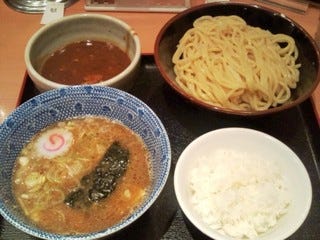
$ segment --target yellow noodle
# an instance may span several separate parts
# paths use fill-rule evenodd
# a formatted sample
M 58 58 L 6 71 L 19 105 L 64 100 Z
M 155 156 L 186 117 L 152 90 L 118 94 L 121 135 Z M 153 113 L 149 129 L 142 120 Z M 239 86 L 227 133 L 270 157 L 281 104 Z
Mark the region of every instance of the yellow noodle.
M 299 77 L 299 70 L 300 64 L 295 63 L 298 57 L 298 51 L 293 38 L 284 34 L 274 34 L 260 28 L 250 26 L 240 17 L 234 15 L 230 16 L 204 16 L 195 20 L 192 28 L 187 31 L 181 39 L 172 58 L 177 84 L 189 94 L 211 105 L 225 107 L 238 110 L 264 110 L 284 103 L 291 98 L 291 89 L 296 88 Z

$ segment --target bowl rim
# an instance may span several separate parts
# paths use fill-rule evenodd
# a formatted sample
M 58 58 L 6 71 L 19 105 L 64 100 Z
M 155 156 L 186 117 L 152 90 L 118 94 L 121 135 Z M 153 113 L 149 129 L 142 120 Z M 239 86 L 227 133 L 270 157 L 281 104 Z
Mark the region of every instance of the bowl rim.
M 110 91 L 117 94 L 121 98 L 139 103 L 140 108 L 145 109 L 147 113 L 152 115 L 152 117 L 158 124 L 162 132 L 163 143 L 168 151 L 165 158 L 166 162 L 166 166 L 164 168 L 164 174 L 161 174 L 161 180 L 157 187 L 156 191 L 153 192 L 144 204 L 137 208 L 138 212 L 134 211 L 132 213 L 125 218 L 113 225 L 100 230 L 88 233 L 83 233 L 75 235 L 71 234 L 60 234 L 46 231 L 40 228 L 32 226 L 16 220 L 16 217 L 12 217 L 10 213 L 5 206 L 4 202 L 0 199 L 0 215 L 16 228 L 32 236 L 45 239 L 58 239 L 73 240 L 77 239 L 86 240 L 90 240 L 94 238 L 100 238 L 109 236 L 124 229 L 139 219 L 142 215 L 146 213 L 157 200 L 164 189 L 169 178 L 172 161 L 172 153 L 170 141 L 166 128 L 156 113 L 143 101 L 132 94 L 116 88 L 104 86 L 88 85 L 76 85 L 63 88 L 55 89 L 43 92 L 28 100 L 19 106 L 11 113 L 7 117 L 0 125 L 0 131 L 1 133 L 3 128 L 6 132 L 7 125 L 11 125 L 11 120 L 15 118 L 16 115 L 23 114 L 27 117 L 26 114 L 30 112 L 33 108 L 33 103 L 40 102 L 45 104 L 49 101 L 44 97 L 47 95 L 51 95 L 49 102 L 58 98 L 63 100 L 64 98 L 75 94 L 79 96 L 85 94 L 99 94 L 99 96 L 106 96 L 105 99 L 111 99 L 104 92 Z M 88 114 L 82 114 L 79 116 L 87 116 Z M 18 119 L 20 125 L 22 120 Z M 38 105 L 42 108 L 43 104 Z M 136 212 L 135 216 L 131 214 Z M 64 104 L 62 100 L 60 104 Z M 46 237 L 43 236 L 44 233 Z
M 264 6 L 256 4 L 248 3 L 224 2 L 211 2 L 213 3 L 200 4 L 187 9 L 179 13 L 167 21 L 160 30 L 156 38 L 154 46 L 154 56 L 155 62 L 161 74 L 165 81 L 172 89 L 186 100 L 197 106 L 202 107 L 206 109 L 211 110 L 218 112 L 232 115 L 245 116 L 260 116 L 267 115 L 275 113 L 292 108 L 300 104 L 309 98 L 316 88 L 320 82 L 320 68 L 319 66 L 316 75 L 316 79 L 308 91 L 298 98 L 285 104 L 279 105 L 277 107 L 269 108 L 265 110 L 256 111 L 242 110 L 234 110 L 209 104 L 202 101 L 185 92 L 167 75 L 165 70 L 160 59 L 160 43 L 164 34 L 169 27 L 173 23 L 177 20 L 188 15 L 189 14 L 203 9 L 210 8 L 217 6 L 236 6 L 246 8 L 258 9 L 279 16 L 283 19 L 289 22 L 295 26 L 309 39 L 311 44 L 315 50 L 317 57 L 318 61 L 318 65 L 320 65 L 320 49 L 311 35 L 298 23 L 286 15 L 280 12 Z
M 28 41 L 25 48 L 24 55 L 25 64 L 30 75 L 36 77 L 37 81 L 43 84 L 48 88 L 53 89 L 67 87 L 76 85 L 70 85 L 58 83 L 42 76 L 34 67 L 31 63 L 30 56 L 30 51 L 34 42 L 45 32 L 49 29 L 54 26 L 58 26 L 62 23 L 67 21 L 71 21 L 79 19 L 97 19 L 111 21 L 115 23 L 122 28 L 128 31 L 134 42 L 135 50 L 133 58 L 128 66 L 121 72 L 115 76 L 109 79 L 101 81 L 91 85 L 101 85 L 110 86 L 116 83 L 130 73 L 134 71 L 135 67 L 139 64 L 141 56 L 141 43 L 139 38 L 137 34 L 133 28 L 128 24 L 122 20 L 118 18 L 112 16 L 95 13 L 79 13 L 77 14 L 69 15 L 53 21 L 43 26 L 34 33 Z M 81 83 L 77 85 L 82 85 Z
M 287 229 L 282 234 L 278 239 L 286 239 L 299 229 L 306 219 L 311 209 L 313 193 L 312 192 L 312 185 L 310 177 L 306 168 L 302 161 L 296 153 L 287 145 L 283 142 L 276 138 L 264 132 L 257 130 L 249 128 L 241 127 L 228 127 L 224 128 L 221 128 L 207 132 L 203 134 L 196 138 L 187 145 L 179 157 L 176 165 L 174 171 L 174 189 L 177 200 L 182 211 L 194 226 L 203 233 L 209 237 L 216 239 L 227 240 L 233 239 L 226 235 L 223 235 L 217 232 L 211 234 L 208 230 L 203 224 L 197 225 L 197 220 L 193 217 L 192 210 L 188 208 L 185 200 L 182 196 L 182 191 L 185 186 L 179 185 L 179 180 L 182 176 L 187 179 L 186 172 L 182 173 L 183 165 L 187 160 L 188 152 L 195 148 L 195 147 L 199 142 L 203 142 L 203 140 L 214 135 L 218 137 L 219 135 L 224 134 L 232 134 L 236 133 L 253 135 L 258 138 L 262 138 L 269 142 L 272 142 L 287 153 L 292 156 L 293 160 L 295 163 L 296 169 L 299 169 L 305 181 L 306 185 L 306 193 L 307 191 L 306 201 L 301 213 L 299 214 L 299 218 Z

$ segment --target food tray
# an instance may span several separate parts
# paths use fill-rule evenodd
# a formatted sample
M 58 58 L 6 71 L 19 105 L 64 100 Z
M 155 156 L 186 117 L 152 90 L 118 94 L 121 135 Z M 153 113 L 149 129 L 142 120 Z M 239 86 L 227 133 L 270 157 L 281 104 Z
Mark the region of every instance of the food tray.
M 179 208 L 173 189 L 173 174 L 178 157 L 187 145 L 197 137 L 209 131 L 225 127 L 244 127 L 259 130 L 275 137 L 286 144 L 301 158 L 309 173 L 313 189 L 313 196 L 311 210 L 306 220 L 298 231 L 288 239 L 298 240 L 305 239 L 311 240 L 320 239 L 320 175 L 319 171 L 320 157 L 320 132 L 310 100 L 306 101 L 299 106 L 288 110 L 284 112 L 262 117 L 238 117 L 214 112 L 198 108 L 180 97 L 166 84 L 156 67 L 152 56 L 143 56 L 140 76 L 130 93 L 141 99 L 150 106 L 162 121 L 168 133 L 172 149 L 172 167 L 167 183 L 158 199 L 145 214 L 127 228 L 109 238 L 111 240 L 191 240 L 207 240 L 208 238 L 199 232 L 185 217 Z M 0 240 L 9 240 L 22 239 L 26 240 L 37 239 L 16 229 L 1 217 L 0 222 Z M 21 103 L 39 93 L 27 76 L 22 94 Z

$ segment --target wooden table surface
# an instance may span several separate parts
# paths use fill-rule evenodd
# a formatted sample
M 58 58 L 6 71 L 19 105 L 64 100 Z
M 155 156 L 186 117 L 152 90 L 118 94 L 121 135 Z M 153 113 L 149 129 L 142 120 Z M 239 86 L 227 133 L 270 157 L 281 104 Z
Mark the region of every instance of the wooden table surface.
M 2 1 L 0 1 L 0 27 L 1 31 L 0 38 L 0 77 L 0 123 L 16 108 L 20 101 L 20 97 L 23 89 L 26 71 L 24 60 L 24 51 L 26 44 L 29 39 L 37 30 L 43 26 L 40 22 L 43 14 L 29 14 L 18 12 L 10 8 Z M 152 55 L 154 47 L 155 40 L 158 33 L 164 24 L 176 14 L 174 13 L 150 13 L 116 12 L 100 12 L 98 13 L 114 16 L 126 22 L 134 28 L 138 34 L 141 41 L 143 55 Z M 302 14 L 296 13 L 279 7 L 268 5 L 267 7 L 272 8 L 283 13 L 298 23 L 303 27 L 314 37 L 316 37 L 317 29 L 319 22 L 320 10 L 311 6 L 310 5 L 306 13 Z M 86 12 L 84 8 L 84 0 L 79 0 L 65 10 L 64 15 L 69 15 Z M 314 108 L 320 125 L 320 84 L 312 96 Z M 253 1 L 231 1 L 234 2 L 248 2 L 256 4 L 263 5 L 259 2 Z M 193 6 L 205 1 L 191 1 Z

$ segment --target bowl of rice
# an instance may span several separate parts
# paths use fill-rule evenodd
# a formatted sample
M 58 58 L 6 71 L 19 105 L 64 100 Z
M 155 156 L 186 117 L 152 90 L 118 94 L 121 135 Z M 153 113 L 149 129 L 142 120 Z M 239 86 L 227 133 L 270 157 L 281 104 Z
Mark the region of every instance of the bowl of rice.
M 257 116 L 280 112 L 298 105 L 310 96 L 320 81 L 319 56 L 319 49 L 311 35 L 302 27 L 284 14 L 259 5 L 240 3 L 221 2 L 204 4 L 192 7 L 176 15 L 165 24 L 158 34 L 154 48 L 155 62 L 166 83 L 180 96 L 196 106 L 223 113 L 244 116 Z
M 309 212 L 312 199 L 312 189 L 310 179 L 305 167 L 300 159 L 288 146 L 275 138 L 260 131 L 244 128 L 223 128 L 203 134 L 190 143 L 179 157 L 174 174 L 174 189 L 179 204 L 184 214 L 196 228 L 209 237 L 216 240 L 249 239 L 270 240 L 285 239 L 292 235 L 304 222 Z

